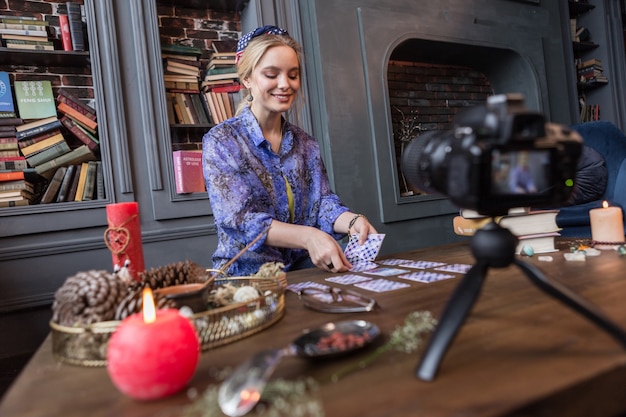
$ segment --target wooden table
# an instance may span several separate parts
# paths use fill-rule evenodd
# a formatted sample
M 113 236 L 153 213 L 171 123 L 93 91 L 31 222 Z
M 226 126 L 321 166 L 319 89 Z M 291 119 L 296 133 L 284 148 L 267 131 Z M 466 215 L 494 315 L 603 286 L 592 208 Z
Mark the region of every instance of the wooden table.
M 436 379 L 428 383 L 415 377 L 415 370 L 421 354 L 386 353 L 368 367 L 348 375 L 337 383 L 322 383 L 319 394 L 327 416 L 428 416 L 547 416 L 590 417 L 615 416 L 626 412 L 626 350 L 615 339 L 581 316 L 535 287 L 516 267 L 490 270 L 479 299 L 444 357 Z M 63 416 L 125 416 L 129 417 L 175 415 L 178 407 L 190 402 L 184 392 L 163 400 L 144 403 L 134 401 L 120 394 L 111 383 L 104 368 L 89 368 L 60 364 L 53 359 L 48 338 L 7 393 L 0 405 L 0 415 L 8 417 Z M 383 331 L 382 344 L 409 312 L 427 310 L 438 317 L 460 278 L 455 278 L 428 284 L 411 282 L 411 288 L 373 295 L 382 308 L 369 313 L 332 314 L 316 312 L 303 307 L 295 294 L 289 292 L 286 297 L 287 313 L 277 324 L 257 334 L 226 346 L 203 352 L 200 365 L 190 385 L 200 391 L 219 383 L 209 371 L 237 365 L 259 349 L 285 346 L 305 328 L 343 319 L 364 319 L 376 323 Z M 598 257 L 590 257 L 584 262 L 565 262 L 563 252 L 553 254 L 554 262 L 541 262 L 535 257 L 526 259 L 541 268 L 550 279 L 565 285 L 592 302 L 622 327 L 626 327 L 626 260 L 613 251 L 605 251 Z M 311 362 L 298 358 L 287 358 L 277 369 L 274 377 L 293 379 L 309 375 L 322 382 L 334 371 L 372 351 L 367 350 L 351 357 L 325 362 Z M 451 263 L 474 263 L 467 244 L 456 244 L 393 255 L 404 258 Z M 319 270 L 306 270 L 287 274 L 289 282 L 308 280 L 321 282 L 330 275 Z

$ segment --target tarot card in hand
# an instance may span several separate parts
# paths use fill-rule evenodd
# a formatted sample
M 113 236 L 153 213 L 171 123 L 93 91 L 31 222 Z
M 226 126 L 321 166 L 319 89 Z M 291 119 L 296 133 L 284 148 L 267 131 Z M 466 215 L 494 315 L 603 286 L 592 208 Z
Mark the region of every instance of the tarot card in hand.
M 353 264 L 362 261 L 373 261 L 378 254 L 382 245 L 385 235 L 386 234 L 369 234 L 366 242 L 362 245 L 359 244 L 359 238 L 358 234 L 352 234 L 344 252 L 349 262 Z

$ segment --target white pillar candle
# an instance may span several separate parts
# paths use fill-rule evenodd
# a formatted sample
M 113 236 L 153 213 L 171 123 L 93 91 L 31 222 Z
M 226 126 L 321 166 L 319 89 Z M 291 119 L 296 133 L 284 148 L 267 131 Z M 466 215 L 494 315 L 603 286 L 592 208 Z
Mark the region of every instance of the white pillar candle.
M 623 224 L 622 209 L 618 207 L 609 207 L 608 202 L 604 201 L 603 204 L 603 208 L 599 208 L 590 210 L 590 220 L 591 224 L 592 240 L 598 242 L 624 242 L 624 229 Z M 611 249 L 616 245 L 597 245 L 596 247 L 600 249 Z

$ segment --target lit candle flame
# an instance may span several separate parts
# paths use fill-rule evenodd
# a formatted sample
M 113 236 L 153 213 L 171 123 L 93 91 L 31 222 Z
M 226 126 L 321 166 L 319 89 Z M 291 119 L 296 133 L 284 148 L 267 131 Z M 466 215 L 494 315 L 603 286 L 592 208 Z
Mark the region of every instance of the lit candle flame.
M 607 208 L 609 207 L 609 203 L 605 200 L 602 204 L 603 208 Z
M 154 300 L 151 288 L 148 287 L 144 288 L 142 293 L 143 305 L 143 319 L 145 323 L 153 323 L 156 319 L 156 312 Z

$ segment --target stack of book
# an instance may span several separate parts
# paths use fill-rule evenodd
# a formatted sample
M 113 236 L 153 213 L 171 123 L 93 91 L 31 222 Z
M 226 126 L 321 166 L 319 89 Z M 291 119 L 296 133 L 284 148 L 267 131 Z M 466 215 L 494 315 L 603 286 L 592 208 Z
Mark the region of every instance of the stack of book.
M 78 97 L 78 96 L 63 88 L 57 91 L 56 99 L 58 112 L 61 113 L 60 121 L 65 128 L 70 137 L 78 139 L 78 144 L 85 144 L 93 152 L 97 154 L 99 151 L 99 141 L 97 133 L 98 122 L 96 110 Z
M 39 195 L 36 185 L 32 178 L 37 176 L 32 171 L 26 170 L 14 170 L 4 171 L 0 170 L 0 207 L 9 207 L 30 205 L 36 203 Z
M 164 79 L 166 91 L 166 99 L 169 123 L 191 125 L 197 124 L 206 125 L 210 123 L 208 108 L 200 96 L 201 58 L 203 51 L 198 48 L 173 44 L 171 45 L 162 45 L 162 55 L 164 66 Z
M 76 164 L 72 164 L 56 168 L 55 172 L 48 184 L 41 198 L 41 204 L 45 204 L 76 201 L 89 201 L 105 198 L 103 184 L 102 169 L 101 162 L 93 160 Z
M 228 40 L 213 41 L 212 46 L 213 51 L 204 76 L 201 86 L 203 96 L 209 108 L 212 122 L 216 124 L 221 122 L 233 116 L 241 100 L 241 87 L 238 76 L 235 61 L 236 51 L 236 41 Z
M 453 218 L 453 229 L 455 234 L 463 236 L 472 236 L 480 229 L 493 220 L 501 226 L 510 230 L 519 240 L 516 250 L 516 254 L 520 254 L 525 246 L 531 247 L 534 253 L 546 253 L 556 251 L 555 240 L 561 230 L 556 223 L 557 210 L 534 210 L 524 207 L 509 210 L 508 214 L 504 216 L 487 217 L 468 209 L 461 209 L 460 214 Z
M 54 50 L 53 42 L 49 40 L 48 28 L 49 22 L 32 17 L 21 16 L 17 17 L 3 16 L 0 20 L 0 37 L 2 41 L 2 46 L 12 49 L 47 50 Z
M 608 83 L 608 78 L 603 73 L 603 68 L 601 60 L 595 58 L 587 60 L 579 60 L 577 63 L 577 70 L 578 80 L 581 85 L 586 86 L 602 85 Z

